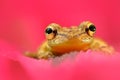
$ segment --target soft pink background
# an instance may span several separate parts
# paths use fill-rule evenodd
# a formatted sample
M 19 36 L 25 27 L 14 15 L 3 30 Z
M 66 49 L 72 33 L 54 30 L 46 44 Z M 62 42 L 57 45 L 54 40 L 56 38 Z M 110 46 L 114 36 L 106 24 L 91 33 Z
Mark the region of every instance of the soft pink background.
M 54 22 L 61 24 L 63 26 L 79 25 L 80 23 L 81 22 L 85 20 L 89 20 L 93 22 L 96 26 L 97 27 L 97 31 L 96 35 L 101 37 L 105 39 L 114 40 L 111 42 L 115 43 L 119 42 L 120 36 L 119 37 L 120 13 L 120 4 L 119 0 L 75 0 L 31 0 L 3 0 L 0 2 L 1 8 L 1 16 L 0 23 L 1 21 L 0 31 L 0 38 L 16 44 L 20 46 L 21 48 L 30 49 L 36 49 L 36 48 L 43 39 L 44 31 L 44 27 L 49 24 L 49 23 Z
M 66 70 L 67 66 L 68 63 L 64 63 L 64 65 L 60 65 L 63 67 L 58 67 L 54 72 L 52 68 L 49 64 L 49 62 L 40 61 L 40 63 L 31 59 L 30 60 L 20 55 L 19 53 L 26 50 L 35 51 L 36 49 L 45 38 L 44 33 L 44 29 L 49 23 L 54 22 L 55 22 L 64 26 L 79 25 L 82 21 L 86 20 L 90 20 L 91 21 L 96 25 L 97 29 L 96 36 L 98 36 L 104 39 L 110 44 L 118 48 L 119 51 L 119 42 L 120 38 L 119 34 L 120 24 L 120 1 L 118 0 L 58 0 L 18 0 L 1 0 L 0 3 L 0 40 L 0 79 L 3 80 L 29 80 L 29 79 L 33 80 L 38 79 L 42 72 L 41 80 L 45 78 L 47 80 L 46 76 L 48 76 L 49 80 L 57 79 L 58 75 L 57 77 L 52 76 L 58 73 L 63 77 L 59 79 L 67 78 L 64 80 L 69 80 L 73 78 L 68 79 L 70 78 L 67 76 L 74 76 L 73 79 L 75 78 L 77 79 L 81 79 L 78 75 L 81 71 L 76 72 L 80 65 L 79 62 L 73 63 L 75 64 L 69 64 L 72 66 Z M 118 67 L 116 69 L 116 65 L 117 66 L 120 66 L 117 64 L 109 70 L 108 69 L 108 73 L 111 71 L 114 75 L 114 70 L 112 71 L 110 70 L 113 68 L 115 67 L 115 74 L 116 72 L 118 74 L 120 70 Z M 86 70 L 87 66 L 91 66 L 88 64 L 89 65 L 84 64 L 85 68 L 82 68 L 82 70 Z M 93 65 L 94 63 L 94 58 L 96 59 L 97 56 L 99 56 L 99 55 L 95 55 L 95 57 L 93 57 Z M 83 57 L 83 62 L 87 60 L 87 59 Z M 61 75 L 64 70 L 67 72 L 62 74 L 64 75 Z M 90 67 L 91 71 L 95 68 Z M 88 75 L 90 75 L 83 71 L 83 73 Z M 105 69 L 102 68 L 103 74 Z M 113 61 L 109 60 L 114 63 L 116 61 L 112 60 Z M 103 55 L 100 59 L 101 60 L 103 59 Z M 98 72 L 93 71 L 95 72 L 94 74 Z M 91 57 L 90 55 L 90 59 L 91 61 Z M 99 60 L 98 58 L 98 62 L 99 64 Z M 119 61 L 118 59 L 116 60 Z

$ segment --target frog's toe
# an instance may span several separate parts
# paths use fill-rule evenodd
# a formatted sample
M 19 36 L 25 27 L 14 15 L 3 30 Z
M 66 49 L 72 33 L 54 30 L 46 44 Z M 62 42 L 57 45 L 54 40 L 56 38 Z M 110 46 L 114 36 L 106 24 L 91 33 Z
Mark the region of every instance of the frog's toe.
M 102 52 L 109 54 L 113 54 L 115 51 L 113 47 L 109 46 L 110 47 L 102 47 L 101 46 L 100 51 L 104 51 Z
M 27 52 L 24 53 L 24 55 L 31 58 L 35 58 L 38 59 L 37 54 L 36 53 L 32 53 L 27 51 Z
M 47 59 L 54 58 L 55 57 L 52 52 L 46 52 L 38 55 L 40 56 L 37 58 L 42 59 Z

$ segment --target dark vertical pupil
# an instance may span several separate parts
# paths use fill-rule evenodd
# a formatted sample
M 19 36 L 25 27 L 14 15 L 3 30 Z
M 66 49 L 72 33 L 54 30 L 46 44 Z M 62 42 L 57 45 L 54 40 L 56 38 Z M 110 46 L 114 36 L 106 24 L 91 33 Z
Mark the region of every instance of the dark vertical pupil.
M 47 28 L 45 32 L 48 34 L 52 33 L 54 31 L 50 28 Z
M 96 29 L 94 25 L 90 25 L 89 28 L 89 30 L 94 31 L 96 31 Z

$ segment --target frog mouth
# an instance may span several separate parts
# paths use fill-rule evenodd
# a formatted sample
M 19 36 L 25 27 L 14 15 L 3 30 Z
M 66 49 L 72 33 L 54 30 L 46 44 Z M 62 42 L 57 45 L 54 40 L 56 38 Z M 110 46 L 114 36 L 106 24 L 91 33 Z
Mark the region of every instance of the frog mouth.
M 76 51 L 87 50 L 89 48 L 89 44 L 91 43 L 85 43 L 79 40 L 80 39 L 73 38 L 75 39 L 72 39 L 68 41 L 66 41 L 62 43 L 54 45 L 51 46 L 52 50 L 52 52 L 56 53 L 59 54 L 57 53 L 61 54 L 68 53 L 72 51 Z

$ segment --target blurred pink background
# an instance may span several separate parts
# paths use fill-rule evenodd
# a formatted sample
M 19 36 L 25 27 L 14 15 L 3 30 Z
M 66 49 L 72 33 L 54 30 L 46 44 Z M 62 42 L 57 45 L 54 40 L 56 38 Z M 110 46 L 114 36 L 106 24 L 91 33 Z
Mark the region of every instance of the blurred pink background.
M 55 22 L 63 26 L 79 25 L 80 23 L 81 22 L 85 20 L 89 20 L 93 22 L 96 25 L 97 29 L 96 35 L 101 37 L 111 43 L 118 43 L 120 39 L 119 33 L 120 17 L 120 8 L 119 10 L 120 1 L 118 0 L 90 0 L 58 0 L 60 1 L 54 0 L 3 0 L 0 2 L 1 4 L 1 15 L 0 23 L 1 21 L 0 32 L 0 38 L 9 41 L 10 43 L 14 43 L 15 45 L 19 45 L 20 48 L 24 49 L 28 49 L 35 50 L 43 40 L 44 34 L 44 29 L 46 26 L 47 25 L 52 22 Z
M 79 71 L 79 62 L 74 63 L 74 66 L 72 65 L 66 70 L 67 67 L 66 67 L 69 62 L 67 64 L 65 63 L 60 67 L 52 73 L 52 71 L 51 66 L 47 63 L 43 61 L 38 62 L 30 59 L 24 58 L 23 56 L 21 57 L 18 55 L 19 53 L 26 50 L 35 51 L 38 46 L 45 40 L 44 32 L 44 28 L 51 22 L 55 22 L 63 26 L 79 25 L 82 21 L 89 20 L 93 22 L 96 26 L 97 27 L 96 36 L 100 37 L 107 41 L 110 44 L 114 46 L 119 49 L 120 39 L 120 30 L 119 32 L 120 26 L 120 8 L 120 1 L 118 0 L 58 0 L 7 0 L 1 0 L 0 3 L 0 55 L 0 80 L 37 80 L 41 74 L 42 74 L 42 78 L 41 79 L 45 78 L 45 80 L 47 80 L 46 76 L 48 76 L 49 80 L 58 79 L 56 78 L 60 75 L 64 77 L 59 79 L 62 80 L 66 78 L 65 80 L 72 80 L 72 78 L 69 79 L 68 75 L 72 76 L 74 75 L 73 79 L 75 78 L 79 80 L 80 79 L 78 73 L 80 72 L 74 72 L 78 69 Z M 111 67 L 108 71 L 108 73 L 111 72 L 111 69 L 115 68 L 117 72 L 115 72 L 118 76 L 116 78 L 119 76 L 119 72 L 120 70 L 118 67 L 114 66 L 115 67 Z M 82 66 L 82 70 L 86 70 L 87 66 L 92 65 L 87 63 L 83 66 L 86 66 L 84 69 Z M 52 76 L 57 73 L 55 72 L 60 73 L 57 77 Z M 61 73 L 62 69 L 67 71 L 66 73 Z M 101 72 L 103 71 L 103 74 L 106 69 L 102 69 Z M 91 71 L 95 68 L 90 67 Z M 14 50 L 13 46 L 18 49 Z M 83 71 L 81 74 L 83 73 L 89 75 Z M 100 57 L 100 60 L 102 60 L 102 57 Z M 110 62 L 116 62 L 114 60 Z M 68 74 L 66 77 L 64 75 Z M 7 57 L 5 56 L 2 55 L 7 55 Z M 93 71 L 95 72 L 94 74 L 98 72 Z M 98 58 L 98 62 L 99 64 L 99 60 Z M 42 73 L 40 73 L 41 69 Z M 71 73 L 75 73 L 75 74 L 71 74 Z M 114 79 L 112 80 L 116 80 L 118 79 Z M 114 74 L 114 71 L 112 71 L 113 73 Z M 87 60 L 86 57 L 85 60 Z M 91 56 L 90 59 L 91 61 Z M 94 58 L 93 61 L 94 63 Z

